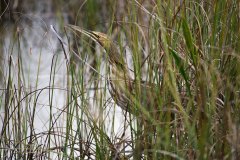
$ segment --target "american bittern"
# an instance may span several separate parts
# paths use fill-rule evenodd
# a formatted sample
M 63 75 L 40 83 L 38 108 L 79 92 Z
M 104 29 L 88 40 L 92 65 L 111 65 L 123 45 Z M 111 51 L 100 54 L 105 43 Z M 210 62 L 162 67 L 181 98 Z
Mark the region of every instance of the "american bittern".
M 152 120 L 157 120 L 159 112 L 157 106 L 158 102 L 157 101 L 157 88 L 155 84 L 153 84 L 141 81 L 142 82 L 137 82 L 133 79 L 131 77 L 129 73 L 128 67 L 123 57 L 119 52 L 117 46 L 106 34 L 98 32 L 92 31 L 87 31 L 77 26 L 72 25 L 68 25 L 69 28 L 73 30 L 81 33 L 89 37 L 93 40 L 101 45 L 105 49 L 108 56 L 109 68 L 108 89 L 112 97 L 118 106 L 119 106 L 124 110 L 136 116 L 138 121 L 139 120 L 141 124 L 143 122 L 144 129 L 143 136 L 140 130 L 140 138 L 136 142 L 138 147 L 136 147 L 138 160 L 141 156 L 142 149 L 143 145 L 149 149 L 151 149 L 153 136 L 149 138 L 149 134 L 154 135 L 155 126 L 152 122 Z M 151 160 L 151 153 L 147 155 Z M 143 144 L 142 139 L 144 142 Z
M 120 54 L 116 45 L 106 34 L 99 32 L 91 31 L 87 31 L 77 26 L 72 25 L 68 25 L 69 28 L 73 30 L 81 33 L 89 37 L 93 40 L 101 45 L 105 49 L 107 54 L 108 54 L 109 68 L 108 89 L 110 93 L 116 104 L 126 111 L 135 115 L 139 115 L 140 114 L 146 118 L 150 118 L 155 119 L 157 115 L 156 114 L 157 107 L 156 86 L 157 85 L 141 81 L 138 85 L 135 80 L 131 78 L 126 62 L 124 60 L 123 55 Z M 138 94 L 139 98 L 137 98 L 137 94 L 136 87 L 140 86 L 139 90 L 140 94 Z

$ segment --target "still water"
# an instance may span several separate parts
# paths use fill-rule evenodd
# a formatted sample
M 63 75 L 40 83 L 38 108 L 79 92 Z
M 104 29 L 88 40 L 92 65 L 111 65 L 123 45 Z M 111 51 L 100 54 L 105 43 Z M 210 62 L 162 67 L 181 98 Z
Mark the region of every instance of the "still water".
M 51 1 L 45 0 L 35 2 L 34 6 L 29 5 L 25 13 L 19 13 L 19 18 L 14 22 L 7 22 L 3 24 L 3 32 L 2 36 L 3 42 L 2 46 L 3 56 L 3 62 L 2 67 L 4 72 L 3 81 L 6 81 L 8 76 L 9 62 L 11 58 L 12 64 L 12 73 L 13 83 L 20 84 L 25 91 L 29 93 L 29 92 L 38 90 L 36 94 L 32 94 L 31 98 L 37 95 L 37 98 L 34 122 L 33 126 L 35 134 L 45 133 L 49 131 L 49 123 L 50 117 L 56 119 L 53 128 L 58 132 L 64 133 L 66 126 L 66 117 L 67 91 L 68 93 L 67 84 L 67 80 L 68 76 L 66 62 L 61 46 L 56 36 L 52 31 L 50 26 L 53 25 L 61 33 L 61 28 L 60 22 L 56 14 L 51 10 L 52 6 Z M 123 123 L 124 115 L 119 107 L 112 107 L 108 109 L 109 111 L 109 115 L 105 125 L 109 127 L 109 134 L 112 134 L 112 125 L 114 126 L 114 131 L 118 135 L 123 128 Z M 22 106 L 27 107 L 22 109 L 22 115 L 27 115 L 26 112 L 32 113 L 33 111 L 35 101 L 30 98 L 28 102 L 22 101 Z M 19 74 L 18 66 L 20 62 L 17 59 L 21 57 L 22 76 L 20 83 L 17 75 Z M 54 85 L 52 84 L 51 69 L 54 61 L 55 66 L 54 81 Z M 45 143 L 45 136 L 43 136 L 38 140 L 38 144 Z M 4 111 L 4 107 L 1 107 L 1 122 L 3 122 Z M 91 114 L 94 118 L 94 111 L 98 110 L 93 104 L 89 104 L 93 106 Z M 94 96 L 94 92 L 89 91 L 89 96 L 90 98 Z M 68 23 L 68 18 L 63 18 L 64 24 Z M 112 118 L 115 119 L 114 124 L 112 124 Z M 54 87 L 54 90 L 50 90 L 49 87 Z M 72 128 L 77 128 L 76 123 L 71 124 L 76 125 Z M 52 109 L 50 109 L 50 104 L 52 101 Z M 0 123 L 0 128 L 2 128 L 3 123 Z M 54 143 L 51 145 L 54 147 Z

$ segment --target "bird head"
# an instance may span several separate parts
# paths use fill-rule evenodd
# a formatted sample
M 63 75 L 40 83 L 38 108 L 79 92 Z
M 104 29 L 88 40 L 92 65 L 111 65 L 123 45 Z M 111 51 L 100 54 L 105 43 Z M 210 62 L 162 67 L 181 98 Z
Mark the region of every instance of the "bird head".
M 81 28 L 77 26 L 71 25 L 67 25 L 67 27 L 68 27 L 74 31 L 80 32 L 81 33 L 87 36 L 93 40 L 98 43 L 106 50 L 107 50 L 111 49 L 111 45 L 113 44 L 112 40 L 105 34 L 100 32 L 94 31 L 88 31 Z
M 108 54 L 109 59 L 108 59 L 111 64 L 114 64 L 119 66 L 125 69 L 125 63 L 122 56 L 119 53 L 117 47 L 113 41 L 105 34 L 100 32 L 94 31 L 88 31 L 81 28 L 77 26 L 72 25 L 68 25 L 66 26 L 75 32 L 79 32 L 87 36 L 93 40 L 94 41 L 98 43 L 105 49 Z
M 94 38 L 100 45 L 106 49 L 109 49 L 112 42 L 111 41 L 109 37 L 105 34 L 100 32 L 93 31 L 89 32 L 92 34 Z

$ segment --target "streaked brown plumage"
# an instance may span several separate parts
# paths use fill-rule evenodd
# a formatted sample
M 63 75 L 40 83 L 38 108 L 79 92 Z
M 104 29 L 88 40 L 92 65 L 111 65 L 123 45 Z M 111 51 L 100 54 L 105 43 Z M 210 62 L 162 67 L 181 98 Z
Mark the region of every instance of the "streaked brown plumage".
M 150 116 L 150 118 L 156 118 L 154 113 L 156 113 L 157 105 L 156 107 L 157 101 L 157 97 L 155 93 L 156 85 L 145 82 L 141 82 L 140 84 L 136 84 L 136 82 L 130 76 L 126 62 L 124 60 L 122 55 L 120 54 L 116 45 L 106 34 L 99 32 L 91 31 L 87 31 L 77 26 L 71 25 L 67 26 L 74 31 L 82 33 L 101 45 L 105 49 L 107 54 L 108 54 L 109 68 L 108 88 L 110 93 L 116 104 L 126 111 L 136 115 L 142 114 L 140 115 Z M 140 96 L 139 101 L 137 101 L 136 94 L 136 86 L 140 85 Z
M 141 129 L 137 135 L 136 142 L 135 150 L 134 151 L 135 159 L 141 159 L 144 148 L 151 150 L 154 143 L 153 137 L 155 130 L 156 124 L 151 123 L 154 121 L 155 123 L 158 119 L 159 112 L 158 111 L 157 92 L 157 88 L 155 84 L 144 82 L 138 82 L 131 78 L 128 69 L 127 65 L 124 60 L 122 55 L 120 54 L 116 45 L 106 34 L 98 32 L 92 31 L 87 31 L 77 26 L 71 25 L 67 26 L 74 31 L 82 33 L 101 45 L 105 49 L 108 56 L 109 67 L 108 88 L 111 95 L 115 102 L 119 106 L 124 110 L 136 116 L 138 121 L 140 121 L 140 127 Z M 151 151 L 147 153 L 147 157 L 152 160 L 152 155 Z M 142 128 L 141 123 L 144 127 Z

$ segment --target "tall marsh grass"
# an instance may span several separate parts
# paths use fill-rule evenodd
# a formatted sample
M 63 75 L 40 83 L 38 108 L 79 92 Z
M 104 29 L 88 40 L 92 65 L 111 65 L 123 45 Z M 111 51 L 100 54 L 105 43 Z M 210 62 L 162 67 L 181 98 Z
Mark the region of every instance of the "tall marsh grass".
M 82 26 L 86 29 L 96 30 L 108 33 L 119 46 L 119 50 L 128 62 L 131 74 L 136 81 L 146 81 L 156 84 L 156 93 L 158 97 L 158 107 L 161 112 L 158 119 L 151 118 L 152 123 L 157 126 L 154 133 L 149 133 L 149 137 L 154 145 L 151 149 L 143 145 L 143 151 L 136 152 L 138 146 L 145 143 L 136 140 L 144 129 L 135 117 L 121 110 L 114 102 L 108 93 L 107 74 L 107 59 L 106 52 L 96 43 L 83 36 L 74 34 L 67 29 L 65 33 L 68 38 L 68 48 L 63 49 L 72 58 L 62 64 L 66 67 L 66 88 L 58 88 L 55 81 L 57 69 L 58 55 L 54 55 L 52 59 L 49 86 L 38 88 L 38 77 L 35 82 L 36 86 L 31 88 L 26 83 L 27 78 L 24 73 L 21 52 L 13 55 L 11 51 L 5 53 L 1 44 L 1 53 L 7 55 L 4 64 L 5 70 L 0 93 L 1 121 L 0 138 L 0 159 L 7 159 L 140 159 L 238 159 L 240 155 L 240 47 L 240 2 L 236 0 L 229 1 L 225 0 L 213 1 L 197 0 L 193 1 L 183 0 L 148 1 L 144 0 L 117 1 L 103 0 L 99 1 L 89 0 L 79 4 L 76 0 L 66 5 L 73 19 L 71 23 Z M 35 131 L 34 121 L 37 115 L 38 98 L 44 90 L 48 90 L 48 101 L 46 105 L 49 111 L 48 128 L 39 133 Z M 58 114 L 52 113 L 55 107 L 53 99 L 56 90 L 65 90 L 65 102 L 59 110 Z M 14 45 L 20 47 L 22 42 L 17 33 L 13 38 Z M 73 50 L 81 57 L 81 61 L 74 57 Z M 17 63 L 13 64 L 13 56 L 17 57 Z M 94 71 L 85 64 L 89 64 L 96 69 Z M 40 62 L 35 67 L 41 66 Z M 37 78 L 40 73 L 36 73 Z M 60 119 L 61 115 L 65 119 Z M 116 128 L 117 124 L 121 128 Z

